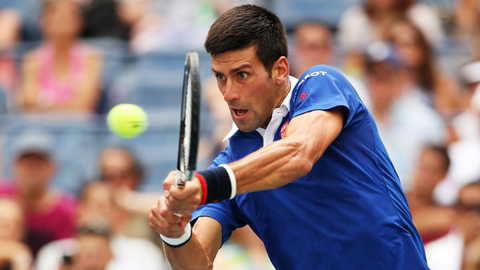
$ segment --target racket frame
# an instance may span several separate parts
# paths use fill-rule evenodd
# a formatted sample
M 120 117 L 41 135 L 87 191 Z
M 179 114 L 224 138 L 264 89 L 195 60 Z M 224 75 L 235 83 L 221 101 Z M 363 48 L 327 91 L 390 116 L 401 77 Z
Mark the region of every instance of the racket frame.
M 199 58 L 198 53 L 194 51 L 191 51 L 186 54 L 182 91 L 181 114 L 179 141 L 177 163 L 177 173 L 175 185 L 182 188 L 185 184 L 185 181 L 190 181 L 193 177 L 193 175 L 196 170 L 196 163 L 198 152 L 200 117 L 200 95 L 201 91 L 200 72 Z

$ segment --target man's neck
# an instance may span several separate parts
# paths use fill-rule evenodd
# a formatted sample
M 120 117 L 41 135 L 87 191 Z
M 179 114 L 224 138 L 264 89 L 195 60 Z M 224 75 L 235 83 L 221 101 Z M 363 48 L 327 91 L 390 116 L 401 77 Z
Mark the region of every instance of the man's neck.
M 284 89 L 283 93 L 282 94 L 281 98 L 278 103 L 276 107 L 277 108 L 281 107 L 285 99 L 288 95 L 291 88 L 291 83 L 289 78 L 287 78 L 283 85 Z
M 47 208 L 50 206 L 53 198 L 53 194 L 47 190 L 37 190 L 33 192 L 29 191 L 21 191 L 20 195 L 22 198 L 22 200 L 26 205 L 29 209 L 35 210 L 39 210 Z

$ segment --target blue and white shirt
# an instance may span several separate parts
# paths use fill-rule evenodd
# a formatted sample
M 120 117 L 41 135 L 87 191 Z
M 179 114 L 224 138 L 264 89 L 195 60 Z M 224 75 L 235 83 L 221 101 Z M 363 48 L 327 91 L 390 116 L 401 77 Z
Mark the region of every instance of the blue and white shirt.
M 280 188 L 238 195 L 233 199 L 203 206 L 194 213 L 194 217 L 207 216 L 216 219 L 222 226 L 223 242 L 227 241 L 233 230 L 248 224 L 264 243 L 270 258 L 277 270 L 340 269 L 396 270 L 428 269 L 421 240 L 412 220 L 408 206 L 397 175 L 380 138 L 374 121 L 353 87 L 341 73 L 329 66 L 319 65 L 308 69 L 298 81 L 278 111 L 289 111 L 273 127 L 268 126 L 265 132 L 261 130 L 247 133 L 234 129 L 229 138 L 229 145 L 214 161 L 212 167 L 240 159 L 269 143 L 269 132 L 274 129 L 273 140 L 280 140 L 288 124 L 294 117 L 315 110 L 327 110 L 337 107 L 344 108 L 345 117 L 342 131 L 327 149 L 308 174 Z

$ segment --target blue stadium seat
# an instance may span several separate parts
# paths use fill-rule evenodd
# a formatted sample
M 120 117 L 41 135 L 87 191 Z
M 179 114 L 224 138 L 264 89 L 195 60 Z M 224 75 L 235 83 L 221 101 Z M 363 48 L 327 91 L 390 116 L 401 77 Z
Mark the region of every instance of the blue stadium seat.
M 270 1 L 269 8 L 279 16 L 287 29 L 292 27 L 299 22 L 306 19 L 314 19 L 323 21 L 335 27 L 344 11 L 351 6 L 359 3 L 363 0 L 338 0 L 334 1 L 328 0 L 299 0 L 295 1 L 287 0 L 276 0 L 274 1 Z
M 8 102 L 7 98 L 7 94 L 1 86 L 0 87 L 0 115 L 2 115 L 7 113 L 7 106 Z
M 169 108 L 174 110 L 178 110 L 180 106 L 183 80 L 183 75 L 186 51 L 158 51 L 137 56 L 136 60 L 122 71 L 121 75 L 117 76 L 108 94 L 108 107 L 110 108 L 119 103 L 133 103 L 143 107 L 147 110 L 155 110 Z M 211 74 L 211 70 L 210 57 L 205 53 L 200 53 L 201 75 L 202 79 Z

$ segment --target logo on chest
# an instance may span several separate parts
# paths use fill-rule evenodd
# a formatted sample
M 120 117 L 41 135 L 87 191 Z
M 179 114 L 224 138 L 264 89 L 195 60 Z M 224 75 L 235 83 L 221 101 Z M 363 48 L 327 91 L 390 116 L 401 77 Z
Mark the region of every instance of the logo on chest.
M 280 137 L 283 138 L 285 137 L 286 130 L 289 124 L 289 121 L 285 122 L 282 126 L 280 130 Z
M 309 94 L 307 93 L 301 93 L 300 96 L 301 101 L 304 101 L 305 99 Z

